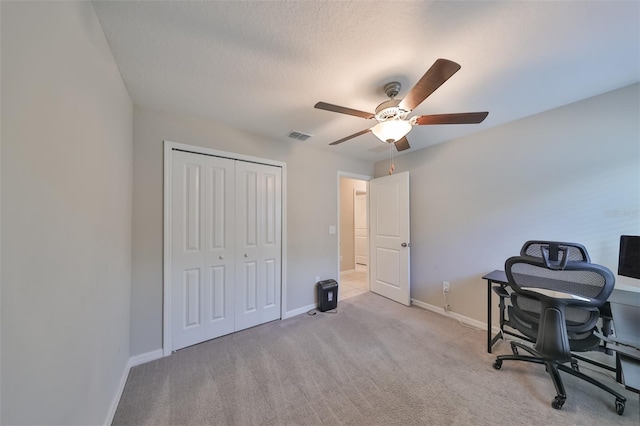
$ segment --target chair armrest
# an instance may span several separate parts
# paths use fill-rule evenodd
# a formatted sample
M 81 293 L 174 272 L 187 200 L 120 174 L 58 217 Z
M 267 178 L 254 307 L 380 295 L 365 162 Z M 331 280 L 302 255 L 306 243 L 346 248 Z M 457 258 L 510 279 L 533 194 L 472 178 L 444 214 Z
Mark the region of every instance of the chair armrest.
M 500 286 L 493 286 L 492 288 L 495 293 L 502 298 L 509 298 L 510 296 L 509 294 L 504 287 Z

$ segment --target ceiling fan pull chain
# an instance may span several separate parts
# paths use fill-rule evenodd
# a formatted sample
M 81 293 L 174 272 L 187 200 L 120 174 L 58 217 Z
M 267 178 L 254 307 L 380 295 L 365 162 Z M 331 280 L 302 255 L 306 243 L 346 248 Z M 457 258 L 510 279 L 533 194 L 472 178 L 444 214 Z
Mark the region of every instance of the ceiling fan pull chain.
M 395 167 L 393 161 L 393 144 L 391 143 L 389 143 L 390 151 L 390 162 L 389 175 L 392 175 L 394 171 Z

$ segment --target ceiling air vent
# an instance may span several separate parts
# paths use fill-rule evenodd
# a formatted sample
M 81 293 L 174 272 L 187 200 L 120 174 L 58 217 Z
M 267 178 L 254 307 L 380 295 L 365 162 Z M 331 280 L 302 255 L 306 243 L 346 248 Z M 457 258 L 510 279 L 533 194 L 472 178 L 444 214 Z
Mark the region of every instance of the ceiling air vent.
M 297 139 L 298 140 L 305 141 L 311 137 L 313 135 L 306 134 L 299 132 L 295 131 L 291 131 L 288 135 L 289 138 Z

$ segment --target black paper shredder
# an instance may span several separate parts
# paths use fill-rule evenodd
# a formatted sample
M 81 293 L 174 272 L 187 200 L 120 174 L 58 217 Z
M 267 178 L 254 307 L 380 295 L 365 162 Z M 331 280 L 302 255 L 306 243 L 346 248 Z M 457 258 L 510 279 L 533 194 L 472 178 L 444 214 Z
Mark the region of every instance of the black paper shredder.
M 338 288 L 338 283 L 332 279 L 320 281 L 316 284 L 317 289 L 318 309 L 319 311 L 323 312 L 337 308 Z

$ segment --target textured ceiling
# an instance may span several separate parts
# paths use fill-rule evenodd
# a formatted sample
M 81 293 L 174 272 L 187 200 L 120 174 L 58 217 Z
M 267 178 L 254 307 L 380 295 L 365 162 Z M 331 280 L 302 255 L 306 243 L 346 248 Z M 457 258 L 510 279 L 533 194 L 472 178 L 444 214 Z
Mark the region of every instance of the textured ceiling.
M 483 124 L 426 126 L 414 127 L 408 138 L 413 149 L 408 152 L 482 130 L 640 81 L 640 2 L 522 2 L 506 1 L 392 2 L 276 2 L 254 1 L 201 2 L 94 2 L 95 9 L 131 97 L 136 104 L 164 111 L 211 119 L 286 143 L 293 143 L 286 135 L 292 130 L 314 135 L 302 144 L 372 161 L 389 156 L 385 146 L 370 133 L 330 148 L 328 143 L 372 126 L 375 122 L 312 108 L 318 100 L 372 112 L 386 97 L 381 89 L 384 83 L 395 80 L 402 82 L 401 99 L 438 57 L 457 61 L 463 68 L 415 110 L 416 114 L 486 111 L 491 112 Z

